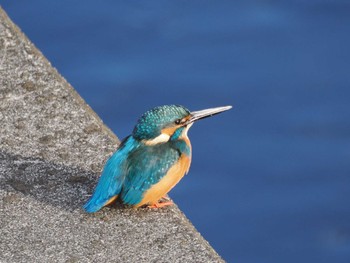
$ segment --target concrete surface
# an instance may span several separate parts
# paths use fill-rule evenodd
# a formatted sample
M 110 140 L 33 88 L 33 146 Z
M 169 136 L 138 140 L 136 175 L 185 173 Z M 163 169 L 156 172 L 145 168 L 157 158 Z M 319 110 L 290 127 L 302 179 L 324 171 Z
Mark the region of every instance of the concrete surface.
M 154 210 L 146 208 L 137 210 L 118 207 L 107 208 L 93 215 L 85 214 L 81 207 L 93 190 L 103 164 L 118 145 L 118 139 L 102 122 L 99 118 L 10 20 L 0 7 L 0 206 L 0 262 L 222 262 L 221 258 L 202 237 L 176 206 L 169 208 Z

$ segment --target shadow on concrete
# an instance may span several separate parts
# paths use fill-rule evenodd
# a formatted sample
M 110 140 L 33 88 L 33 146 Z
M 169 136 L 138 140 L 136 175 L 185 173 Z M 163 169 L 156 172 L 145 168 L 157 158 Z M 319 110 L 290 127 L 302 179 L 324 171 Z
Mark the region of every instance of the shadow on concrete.
M 57 206 L 70 211 L 78 209 L 82 209 L 82 206 L 92 192 L 98 178 L 99 174 L 68 166 L 61 165 L 46 161 L 42 159 L 24 157 L 7 153 L 0 150 L 0 186 L 10 193 L 15 192 L 31 197 L 41 202 L 47 203 L 54 206 Z M 5 198 L 4 202 L 8 201 Z

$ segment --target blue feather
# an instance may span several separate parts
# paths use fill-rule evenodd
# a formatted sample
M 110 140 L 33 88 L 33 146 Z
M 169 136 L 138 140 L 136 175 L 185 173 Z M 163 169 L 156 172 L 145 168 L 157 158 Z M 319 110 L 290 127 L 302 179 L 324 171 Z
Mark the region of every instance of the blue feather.
M 84 208 L 87 212 L 91 213 L 95 212 L 99 210 L 113 197 L 120 194 L 127 172 L 127 164 L 126 164 L 129 153 L 139 146 L 139 142 L 130 136 L 123 141 L 117 151 L 110 157 L 105 166 L 94 193 L 89 200 L 84 206 Z
M 121 195 L 121 198 L 124 204 L 132 205 L 136 205 L 140 203 L 145 192 L 152 186 L 160 181 L 167 173 L 170 168 L 179 160 L 181 153 L 178 149 L 178 144 L 171 142 L 164 144 L 159 144 L 152 146 L 141 146 L 130 153 L 127 164 L 128 166 L 128 174 L 125 179 Z

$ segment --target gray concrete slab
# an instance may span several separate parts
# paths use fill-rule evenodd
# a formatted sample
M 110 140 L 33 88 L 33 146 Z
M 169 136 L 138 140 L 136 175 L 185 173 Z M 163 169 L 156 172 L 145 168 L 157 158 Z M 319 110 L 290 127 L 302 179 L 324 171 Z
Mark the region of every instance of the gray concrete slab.
M 221 258 L 196 230 L 176 206 L 157 210 L 147 209 L 134 209 L 119 207 L 106 208 L 95 214 L 85 214 L 81 207 L 93 190 L 104 162 L 117 146 L 119 141 L 94 112 L 9 19 L 0 7 L 0 237 L 0 262 L 222 262 Z

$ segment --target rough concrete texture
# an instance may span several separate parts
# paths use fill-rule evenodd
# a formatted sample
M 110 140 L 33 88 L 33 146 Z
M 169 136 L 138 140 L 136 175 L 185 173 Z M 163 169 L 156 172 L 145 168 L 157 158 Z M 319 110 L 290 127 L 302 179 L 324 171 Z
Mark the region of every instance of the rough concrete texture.
M 0 262 L 219 262 L 223 261 L 195 229 L 176 206 L 155 210 L 146 208 L 137 210 L 118 206 L 104 209 L 96 214 L 85 214 L 81 207 L 91 193 L 105 161 L 118 145 L 118 140 L 99 118 L 10 20 L 0 7 L 0 206 Z

